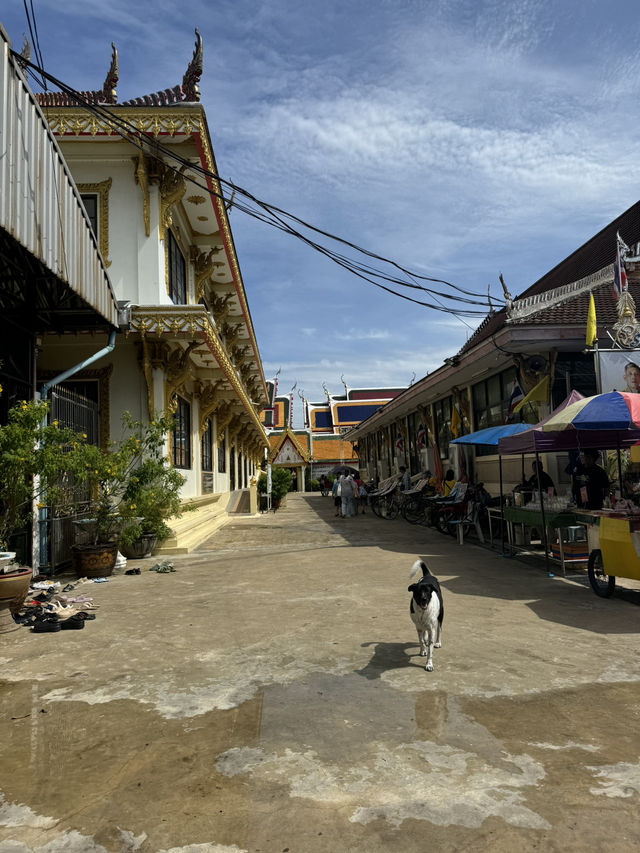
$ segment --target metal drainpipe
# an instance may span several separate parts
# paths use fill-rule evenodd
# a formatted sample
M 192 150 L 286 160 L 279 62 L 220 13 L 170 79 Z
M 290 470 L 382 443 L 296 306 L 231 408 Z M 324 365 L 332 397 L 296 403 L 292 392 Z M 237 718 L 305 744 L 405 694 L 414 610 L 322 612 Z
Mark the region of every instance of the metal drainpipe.
M 40 391 L 40 398 L 43 402 L 47 400 L 51 388 L 61 383 L 71 376 L 112 352 L 115 346 L 116 329 L 111 329 L 107 345 L 91 356 L 74 366 L 68 369 L 43 385 Z M 48 532 L 46 522 L 46 508 L 41 508 L 39 514 L 39 550 L 37 564 L 35 558 L 35 548 L 31 558 L 34 563 L 34 573 L 38 574 L 37 569 L 42 563 L 46 562 L 48 547 Z M 46 414 L 41 425 L 46 426 Z

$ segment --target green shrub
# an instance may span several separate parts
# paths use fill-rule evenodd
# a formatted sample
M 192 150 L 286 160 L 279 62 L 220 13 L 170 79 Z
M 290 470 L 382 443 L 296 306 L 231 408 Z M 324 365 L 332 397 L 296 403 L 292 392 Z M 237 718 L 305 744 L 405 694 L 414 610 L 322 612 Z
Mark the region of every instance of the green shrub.
M 291 487 L 292 479 L 291 472 L 284 468 L 272 467 L 272 498 L 275 500 L 281 500 L 287 493 Z M 259 476 L 257 486 L 259 494 L 267 494 L 267 475 L 263 471 Z

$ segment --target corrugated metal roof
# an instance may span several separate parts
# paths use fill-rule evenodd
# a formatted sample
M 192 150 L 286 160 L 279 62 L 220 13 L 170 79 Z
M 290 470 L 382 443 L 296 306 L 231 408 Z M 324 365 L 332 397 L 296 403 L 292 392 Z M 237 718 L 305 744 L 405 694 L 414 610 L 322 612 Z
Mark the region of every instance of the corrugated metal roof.
M 59 280 L 67 284 L 78 297 L 112 326 L 117 326 L 117 301 L 79 195 L 65 161 L 37 103 L 10 51 L 10 45 L 4 31 L 0 28 L 0 185 L 0 226 Z

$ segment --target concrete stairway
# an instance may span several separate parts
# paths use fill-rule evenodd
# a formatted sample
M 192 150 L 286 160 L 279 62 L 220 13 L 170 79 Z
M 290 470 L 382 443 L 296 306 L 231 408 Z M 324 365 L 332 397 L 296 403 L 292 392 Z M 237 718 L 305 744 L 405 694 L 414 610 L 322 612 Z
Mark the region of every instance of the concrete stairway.
M 229 501 L 227 507 L 227 512 L 231 514 L 248 514 L 250 511 L 250 495 L 248 489 L 242 489 L 230 493 Z
M 154 555 L 187 554 L 204 542 L 230 519 L 226 509 L 229 497 L 229 493 L 205 495 L 188 501 L 188 503 L 195 506 L 195 510 L 186 512 L 179 518 L 170 523 L 174 534 L 168 538 L 154 551 Z

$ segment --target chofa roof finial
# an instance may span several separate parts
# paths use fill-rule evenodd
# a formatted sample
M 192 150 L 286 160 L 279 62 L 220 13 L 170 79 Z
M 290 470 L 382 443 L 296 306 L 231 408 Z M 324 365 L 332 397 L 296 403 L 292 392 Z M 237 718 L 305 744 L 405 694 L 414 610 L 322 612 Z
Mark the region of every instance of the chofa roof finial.
M 196 41 L 193 56 L 183 78 L 182 85 L 183 93 L 186 101 L 193 102 L 199 102 L 200 98 L 200 94 L 198 84 L 203 71 L 203 57 L 202 40 L 197 28 L 195 29 Z
M 111 42 L 112 54 L 111 64 L 103 85 L 102 94 L 103 103 L 113 104 L 117 104 L 117 94 L 116 87 L 119 79 L 118 56 L 115 44 Z

